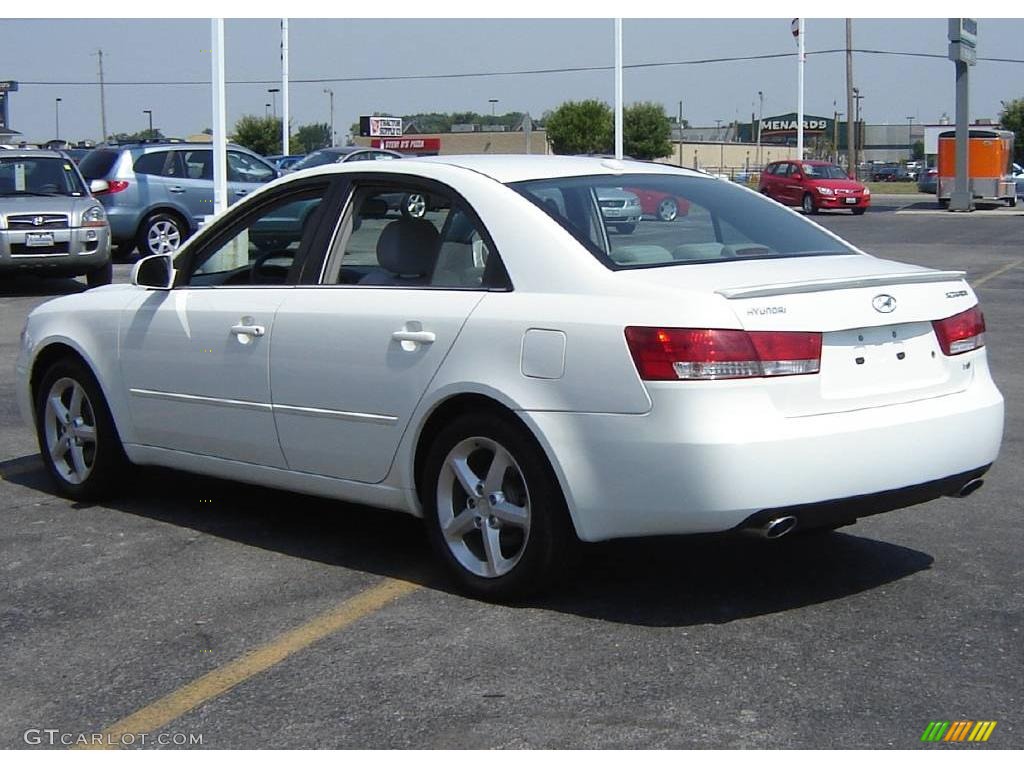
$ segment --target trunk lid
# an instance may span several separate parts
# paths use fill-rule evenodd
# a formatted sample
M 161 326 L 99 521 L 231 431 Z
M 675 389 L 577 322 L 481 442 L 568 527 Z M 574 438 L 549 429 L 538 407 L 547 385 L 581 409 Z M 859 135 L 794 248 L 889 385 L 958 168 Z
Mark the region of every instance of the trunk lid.
M 823 333 L 820 373 L 762 379 L 775 406 L 786 416 L 795 417 L 855 410 L 942 396 L 964 390 L 972 379 L 971 355 L 946 356 L 941 351 L 931 323 L 969 309 L 978 302 L 960 272 L 945 272 L 860 255 L 742 261 L 645 271 L 664 288 L 671 284 L 693 270 L 678 286 L 712 292 L 724 300 L 742 328 L 749 331 L 815 331 Z

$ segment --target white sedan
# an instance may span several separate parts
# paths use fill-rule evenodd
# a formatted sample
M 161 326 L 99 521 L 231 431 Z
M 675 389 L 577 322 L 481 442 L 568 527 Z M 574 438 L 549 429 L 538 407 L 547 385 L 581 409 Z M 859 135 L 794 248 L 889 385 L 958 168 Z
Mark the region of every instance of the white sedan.
M 846 525 L 865 515 L 975 490 L 999 453 L 1004 402 L 988 371 L 982 311 L 963 275 L 873 258 L 796 213 L 737 185 L 668 166 L 593 158 L 477 156 L 332 165 L 298 172 L 272 183 L 220 215 L 171 257 L 153 256 L 136 264 L 130 285 L 109 286 L 47 302 L 27 318 L 18 363 L 20 405 L 59 491 L 75 499 L 95 498 L 115 490 L 125 462 L 163 466 L 399 510 L 425 518 L 433 545 L 463 589 L 500 598 L 539 588 L 563 570 L 578 540 L 748 530 L 772 539 L 795 530 Z M 602 219 L 599 190 L 633 189 L 688 200 L 689 214 L 672 222 L 644 221 L 627 234 Z M 386 200 L 411 193 L 431 200 L 424 218 L 400 217 Z

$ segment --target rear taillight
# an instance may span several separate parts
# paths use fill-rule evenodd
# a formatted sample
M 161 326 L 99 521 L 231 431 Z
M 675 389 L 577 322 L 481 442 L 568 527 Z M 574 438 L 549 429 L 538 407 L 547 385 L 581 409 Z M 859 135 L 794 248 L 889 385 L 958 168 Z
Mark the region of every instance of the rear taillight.
M 129 182 L 120 180 L 113 180 L 108 182 L 108 187 L 106 190 L 91 192 L 95 198 L 103 195 L 115 194 L 125 190 L 129 186 Z
M 945 319 L 933 321 L 932 324 L 942 352 L 947 356 L 959 354 L 983 347 L 985 343 L 984 337 L 985 325 L 983 314 L 979 306 L 976 305 L 970 309 Z
M 822 335 L 814 332 L 780 332 L 709 329 L 659 328 L 630 326 L 624 330 L 627 343 L 641 378 L 645 380 L 700 380 L 813 374 L 820 370 Z

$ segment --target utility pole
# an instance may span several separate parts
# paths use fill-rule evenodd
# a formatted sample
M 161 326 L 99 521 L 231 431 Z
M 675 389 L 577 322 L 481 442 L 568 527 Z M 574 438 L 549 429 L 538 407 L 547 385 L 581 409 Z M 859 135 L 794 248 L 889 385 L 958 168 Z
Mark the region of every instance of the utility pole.
M 852 31 L 852 19 L 846 18 L 846 58 L 847 118 L 847 149 L 848 169 L 850 177 L 856 180 L 857 176 L 856 127 L 853 123 L 854 118 L 853 85 Z
M 683 103 L 681 99 L 679 102 L 678 123 L 678 143 L 679 167 L 683 167 L 683 148 L 682 144 L 683 114 Z
M 59 142 L 60 138 L 59 108 L 62 101 L 62 97 L 55 97 L 55 137 Z
M 289 121 L 289 47 L 288 18 L 282 18 L 281 25 L 282 90 L 282 154 L 286 156 L 289 154 L 289 142 L 290 138 Z
M 324 93 L 329 95 L 330 109 L 330 139 L 329 146 L 335 146 L 336 142 L 334 118 L 334 94 L 333 89 L 323 89 Z
M 107 135 L 107 126 L 105 108 L 105 85 L 104 78 L 103 55 L 102 49 L 98 49 L 96 54 L 98 57 L 98 68 L 100 95 L 101 129 L 102 134 L 101 141 L 106 141 Z
M 226 209 L 229 204 L 227 196 L 226 151 L 226 106 L 225 83 L 224 18 L 211 19 L 211 64 L 213 135 L 213 166 L 214 198 L 213 211 L 215 215 Z

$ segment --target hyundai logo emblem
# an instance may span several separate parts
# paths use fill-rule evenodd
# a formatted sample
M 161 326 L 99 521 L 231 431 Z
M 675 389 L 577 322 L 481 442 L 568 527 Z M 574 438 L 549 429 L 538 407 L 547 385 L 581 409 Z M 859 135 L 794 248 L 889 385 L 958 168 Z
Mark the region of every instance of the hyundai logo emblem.
M 875 296 L 872 300 L 872 305 L 875 310 L 881 313 L 889 313 L 895 310 L 896 304 L 895 298 L 887 294 L 882 294 Z
M 33 220 L 33 224 L 38 227 L 43 225 L 45 222 L 44 216 L 35 216 Z

